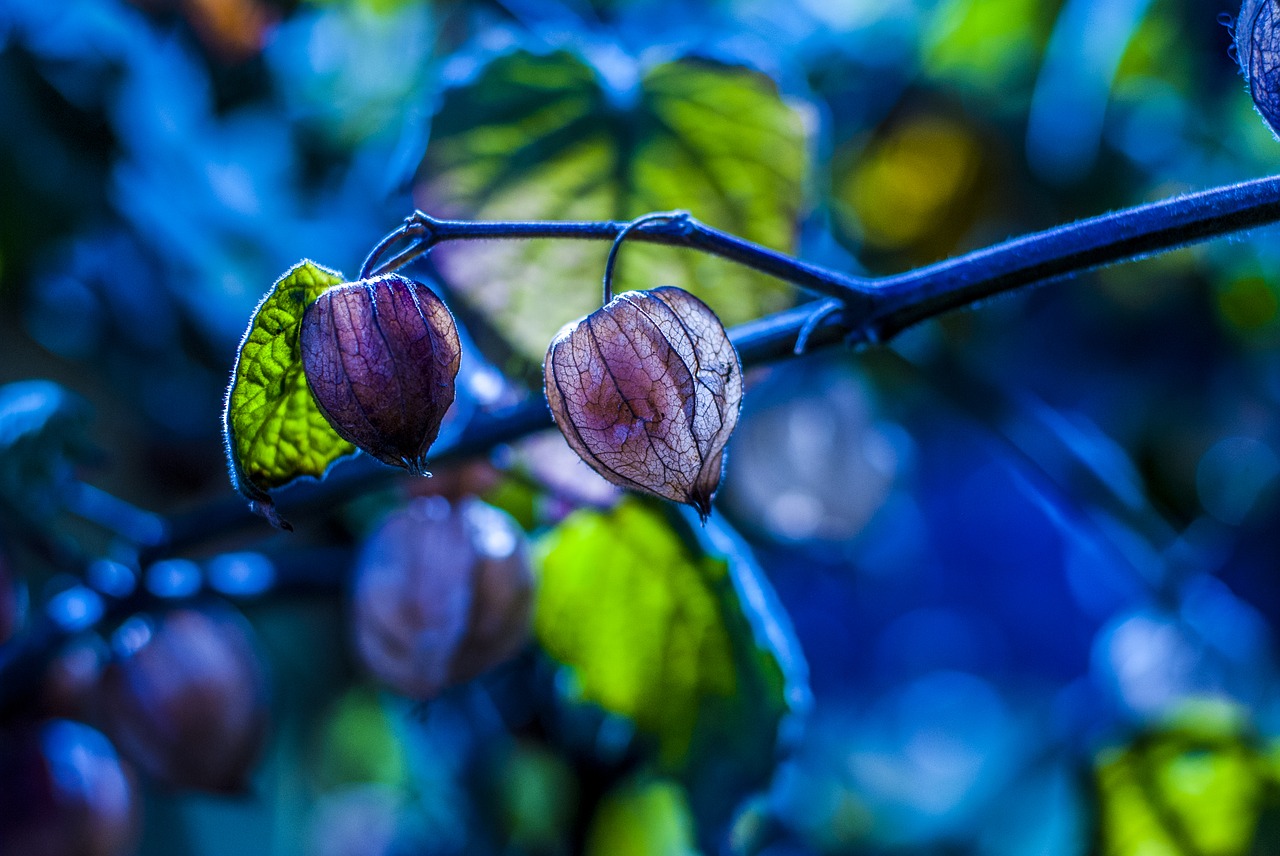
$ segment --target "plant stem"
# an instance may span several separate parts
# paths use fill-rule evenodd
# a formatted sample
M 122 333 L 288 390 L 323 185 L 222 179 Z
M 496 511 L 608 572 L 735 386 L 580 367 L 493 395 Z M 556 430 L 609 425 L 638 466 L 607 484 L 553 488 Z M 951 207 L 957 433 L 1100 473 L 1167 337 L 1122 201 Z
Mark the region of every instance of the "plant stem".
M 631 221 L 473 221 L 439 220 L 419 211 L 379 243 L 364 265 L 362 276 L 393 271 L 444 242 L 469 240 L 581 239 L 614 241 L 625 232 L 633 240 L 684 247 L 716 255 L 845 303 L 842 320 L 851 341 L 883 342 L 914 324 L 1010 291 L 1255 227 L 1280 221 L 1280 175 L 1185 195 L 1118 211 L 1025 236 L 901 274 L 878 278 L 854 277 L 808 263 L 702 224 L 691 216 L 657 216 Z M 409 244 L 388 262 L 379 264 L 391 247 L 404 240 Z
M 438 220 L 418 211 L 379 243 L 364 265 L 361 276 L 392 271 L 446 241 L 553 238 L 615 241 L 625 231 L 629 239 L 687 247 L 715 254 L 840 300 L 844 311 L 832 311 L 832 301 L 820 301 L 763 317 L 729 331 L 745 368 L 791 357 L 803 331 L 806 350 L 847 341 L 883 342 L 915 323 L 993 296 L 1100 266 L 1142 256 L 1280 220 L 1280 175 L 1125 209 L 1019 238 L 904 274 L 873 280 L 851 277 L 795 259 L 706 226 L 679 211 L 639 221 L 485 222 Z M 432 461 L 445 462 L 479 454 L 553 425 L 542 399 L 536 398 L 499 412 L 480 413 L 456 441 L 433 448 Z M 172 521 L 168 540 L 146 552 L 152 558 L 179 551 L 235 529 L 260 522 L 237 497 L 230 497 L 192 515 Z M 288 514 L 301 515 L 399 475 L 397 471 L 365 461 L 344 465 L 323 482 L 300 485 L 283 494 Z M 379 260 L 402 240 L 408 245 L 384 265 Z
M 869 282 L 805 262 L 705 225 L 683 212 L 646 215 L 636 221 L 474 221 L 438 220 L 418 210 L 397 229 L 382 239 L 366 259 L 361 271 L 361 278 L 392 272 L 428 252 L 438 244 L 455 241 L 555 239 L 598 240 L 614 241 L 624 233 L 631 240 L 690 248 L 722 257 L 820 294 L 850 300 L 869 287 Z M 406 247 L 385 263 L 380 261 L 394 245 L 406 242 Z
M 1048 282 L 1101 266 L 1134 259 L 1243 230 L 1280 221 L 1280 176 L 1273 176 L 1176 197 L 1110 213 L 1018 238 L 920 269 L 874 281 L 877 309 L 862 322 L 869 341 L 884 341 L 916 323 L 1018 288 Z
M 606 305 L 613 300 L 612 284 L 616 262 L 624 240 L 631 233 L 648 223 L 663 221 L 688 221 L 692 219 L 688 212 L 673 211 L 647 214 L 628 223 L 618 234 L 614 240 L 607 258 L 603 278 L 603 296 L 602 305 Z

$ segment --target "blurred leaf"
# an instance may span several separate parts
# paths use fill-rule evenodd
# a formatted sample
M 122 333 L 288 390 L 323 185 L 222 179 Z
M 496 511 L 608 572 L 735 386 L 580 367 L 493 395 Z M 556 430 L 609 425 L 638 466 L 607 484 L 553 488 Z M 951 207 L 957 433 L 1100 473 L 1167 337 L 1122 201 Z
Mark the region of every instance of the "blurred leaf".
M 516 52 L 493 61 L 473 83 L 449 92 L 433 127 L 417 193 L 419 206 L 435 216 L 486 219 L 630 219 L 647 212 L 681 207 L 711 225 L 780 250 L 791 249 L 806 164 L 805 135 L 798 113 L 780 99 L 771 80 L 748 70 L 685 60 L 642 70 L 619 57 L 604 74 L 564 51 L 546 57 Z M 473 304 L 487 314 L 523 356 L 540 361 L 549 340 L 563 324 L 598 308 L 607 242 L 514 241 L 443 245 L 432 254 L 449 282 Z M 636 243 L 621 254 L 614 293 L 669 284 L 686 288 L 711 305 L 729 326 L 785 306 L 789 290 L 777 281 L 700 254 Z
M 375 783 L 396 786 L 404 783 L 407 771 L 402 747 L 393 727 L 375 692 L 366 688 L 355 688 L 345 693 L 330 712 L 324 725 L 317 777 L 320 788 L 326 790 L 353 783 Z
M 1021 92 L 1030 82 L 1052 19 L 1041 0 L 944 0 L 934 11 L 924 40 L 926 44 L 924 62 L 927 72 L 935 78 L 968 86 L 1015 105 L 1022 104 L 1015 91 L 1008 90 L 1012 84 Z
M 713 590 L 730 637 L 740 693 L 733 699 L 709 699 L 702 710 L 707 727 L 699 727 L 692 745 L 685 779 L 695 815 L 704 822 L 726 823 L 738 809 L 743 796 L 768 782 L 779 760 L 797 739 L 812 703 L 808 667 L 788 615 L 745 541 L 716 515 L 703 526 L 692 508 L 678 510 L 685 540 L 701 549 L 712 561 L 725 563 L 727 574 L 719 578 Z
M 390 15 L 407 7 L 425 5 L 426 0 L 308 0 L 309 5 L 320 6 L 328 6 L 351 7 L 368 11 L 380 15 Z
M 1171 726 L 1144 734 L 1126 748 L 1102 754 L 1096 772 L 1099 794 L 1103 852 L 1109 856 L 1242 856 L 1250 851 L 1268 789 L 1267 757 L 1244 730 L 1235 715 L 1218 703 L 1192 707 Z
M 581 699 L 632 719 L 640 732 L 656 741 L 659 767 L 680 777 L 690 788 L 698 816 L 723 822 L 746 792 L 764 783 L 776 762 L 780 733 L 788 715 L 802 712 L 808 703 L 807 670 L 794 642 L 788 620 L 747 555 L 715 521 L 704 535 L 693 514 L 673 519 L 639 499 L 629 498 L 609 512 L 581 511 L 568 518 L 540 542 L 541 575 L 534 630 L 546 650 L 572 671 Z
M 85 400 L 50 380 L 27 380 L 0 386 L 0 499 L 14 508 L 36 517 L 52 512 L 55 502 L 55 486 L 69 476 L 71 467 L 91 456 L 93 447 L 88 438 L 89 406 Z
M 695 856 L 698 852 L 694 841 L 693 820 L 684 790 L 676 783 L 663 779 L 625 783 L 602 799 L 589 830 L 585 850 L 586 856 Z
M 285 21 L 273 34 L 266 55 L 287 108 L 300 118 L 310 145 L 328 144 L 338 150 L 359 150 L 377 140 L 401 140 L 405 150 L 371 176 L 375 182 L 390 182 L 392 172 L 402 181 L 415 166 L 427 138 L 415 126 L 423 120 L 415 106 L 434 98 L 433 43 L 438 35 L 431 4 L 423 0 L 327 0 L 311 3 L 323 9 L 305 10 Z M 324 43 L 324 61 L 316 61 L 316 43 Z M 384 201 L 381 193 L 368 194 L 371 200 Z
M 515 744 L 497 772 L 497 787 L 504 823 L 513 846 L 526 853 L 562 853 L 569 834 L 577 806 L 578 784 L 574 771 L 564 756 L 542 745 L 520 740 Z
M 344 281 L 341 275 L 307 260 L 291 268 L 273 287 L 256 309 L 240 348 L 224 416 L 225 440 L 235 488 L 270 513 L 270 500 L 265 492 L 305 475 L 320 477 L 336 459 L 354 452 L 354 446 L 338 436 L 314 402 L 303 372 L 298 335 L 305 309 L 328 288 Z
M 568 518 L 540 543 L 541 575 L 534 630 L 550 655 L 569 666 L 577 679 L 583 699 L 633 719 L 640 730 L 656 738 L 665 768 L 679 768 L 688 752 L 701 705 L 709 697 L 732 698 L 739 690 L 728 630 L 714 592 L 718 581 L 728 573 L 725 562 L 691 554 L 660 514 L 637 501 L 626 501 L 609 513 L 583 511 Z
M 1218 311 L 1230 328 L 1244 336 L 1257 335 L 1273 331 L 1280 312 L 1280 299 L 1277 295 L 1275 285 L 1260 274 L 1246 274 L 1231 278 L 1221 277 L 1216 294 Z
M 1117 85 L 1133 78 L 1142 81 L 1143 98 L 1150 99 L 1152 91 L 1150 84 L 1152 79 L 1167 81 L 1181 91 L 1201 85 L 1208 70 L 1202 66 L 1202 57 L 1186 50 L 1184 22 L 1177 8 L 1157 3 L 1146 9 L 1127 44 L 1116 74 Z M 1173 64 L 1167 59 L 1176 52 L 1182 53 L 1182 60 Z
M 885 130 L 863 150 L 860 142 L 836 157 L 833 164 L 837 214 L 844 228 L 859 234 L 868 247 L 876 251 L 906 253 L 910 262 L 926 263 L 951 254 L 978 215 L 984 161 L 982 140 L 965 124 L 941 116 L 922 115 Z
M 1053 20 L 1049 11 L 1040 0 L 944 0 L 934 13 L 927 37 L 928 47 L 927 69 L 939 77 L 958 78 L 987 88 L 1004 81 L 1016 72 L 1033 72 L 1036 55 Z

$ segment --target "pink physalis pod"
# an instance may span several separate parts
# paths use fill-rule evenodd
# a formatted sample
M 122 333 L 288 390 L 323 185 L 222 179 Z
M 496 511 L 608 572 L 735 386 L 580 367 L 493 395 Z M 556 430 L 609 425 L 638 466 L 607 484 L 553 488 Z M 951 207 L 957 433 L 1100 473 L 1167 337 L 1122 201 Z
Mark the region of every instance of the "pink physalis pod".
M 738 420 L 743 392 L 743 374 L 738 355 L 717 316 L 704 303 L 682 289 L 668 286 L 647 291 L 623 293 L 586 318 L 566 326 L 551 343 L 544 365 L 545 393 L 556 424 L 582 460 L 613 484 L 694 506 L 705 521 L 721 477 L 724 448 Z

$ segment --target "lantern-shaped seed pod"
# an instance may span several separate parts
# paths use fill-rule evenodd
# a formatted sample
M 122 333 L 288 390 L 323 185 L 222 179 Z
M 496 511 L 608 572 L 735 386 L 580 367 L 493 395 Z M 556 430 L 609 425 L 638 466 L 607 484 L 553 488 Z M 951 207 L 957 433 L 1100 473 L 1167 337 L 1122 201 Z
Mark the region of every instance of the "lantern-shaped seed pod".
M 408 697 L 428 700 L 448 686 L 471 679 L 515 653 L 529 639 L 533 581 L 523 532 L 506 513 L 472 498 L 452 504 L 441 497 L 419 499 L 394 514 L 369 538 L 357 562 L 353 602 L 356 645 L 363 662 L 377 678 Z
M 268 683 L 261 657 L 246 619 L 228 607 L 178 608 L 156 617 L 135 616 L 121 625 L 113 637 L 114 657 L 99 681 L 96 706 L 105 731 L 116 742 L 122 753 L 152 777 L 171 785 L 225 793 L 242 792 L 264 745 L 268 723 Z
M 742 368 L 738 356 L 719 319 L 703 302 L 679 288 L 663 287 L 649 291 L 624 293 L 584 319 L 565 327 L 552 342 L 544 365 L 545 392 L 553 417 L 569 444 L 588 465 L 613 484 L 694 506 L 705 521 L 721 477 L 723 451 L 738 420 L 743 392 Z
M 133 778 L 123 765 L 109 739 L 91 727 L 71 720 L 53 719 L 40 724 L 10 727 L 0 737 L 0 853 L 28 856 L 124 856 L 135 851 L 139 828 L 140 806 Z
M 1235 38 L 1237 57 L 1249 88 L 1255 107 L 1275 135 L 1280 131 L 1280 4 L 1275 0 L 1245 0 L 1235 26 Z
M 453 401 L 461 351 L 455 321 L 446 306 L 427 286 L 399 275 L 391 274 L 332 287 L 307 308 L 303 319 L 300 342 L 306 381 L 318 406 L 338 434 L 380 461 L 425 474 L 426 453 L 438 434 L 442 420 Z

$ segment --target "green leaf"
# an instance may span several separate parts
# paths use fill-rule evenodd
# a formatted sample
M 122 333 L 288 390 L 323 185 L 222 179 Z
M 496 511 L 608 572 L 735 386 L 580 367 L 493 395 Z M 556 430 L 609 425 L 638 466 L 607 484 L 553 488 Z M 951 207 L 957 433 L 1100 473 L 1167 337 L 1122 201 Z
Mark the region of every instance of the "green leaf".
M 946 0 L 935 7 L 922 40 L 924 44 L 924 67 L 928 75 L 952 85 L 961 85 L 995 99 L 1018 103 L 1026 96 L 1037 69 L 1040 54 L 1053 19 L 1044 15 L 1042 4 L 1035 0 Z
M 516 52 L 492 61 L 474 82 L 449 92 L 435 121 L 417 192 L 419 206 L 434 216 L 481 219 L 629 219 L 655 210 L 684 209 L 708 224 L 780 250 L 791 250 L 806 165 L 806 139 L 800 114 L 781 99 L 769 78 L 746 69 L 686 60 L 651 67 L 610 68 L 609 80 L 569 52 L 542 56 Z M 482 311 L 526 358 L 540 362 L 549 340 L 562 325 L 598 308 L 607 242 L 511 241 L 444 245 L 432 252 L 447 281 L 474 307 Z M 614 292 L 668 285 L 684 287 L 712 306 L 729 326 L 787 306 L 791 289 L 776 280 L 696 252 L 634 242 L 620 253 Z
M 501 763 L 493 765 L 493 780 L 489 785 L 496 797 L 495 802 L 512 851 L 530 854 L 551 854 L 563 851 L 563 844 L 571 833 L 578 807 L 578 781 L 573 768 L 565 756 L 544 745 L 525 740 L 513 741 Z
M 225 440 L 234 486 L 253 502 L 255 507 L 279 524 L 266 491 L 285 485 L 301 476 L 321 477 L 335 460 L 354 452 L 354 446 L 337 435 L 313 400 L 304 375 L 299 345 L 299 333 L 305 308 L 330 287 L 344 282 L 342 274 L 303 260 L 278 280 L 256 309 L 240 347 L 224 415 Z
M 1110 856 L 1141 854 L 1177 856 L 1191 852 L 1205 856 L 1234 856 L 1250 852 L 1264 811 L 1276 809 L 1265 751 L 1251 738 L 1237 711 L 1213 700 L 1190 706 L 1172 723 L 1139 736 L 1130 746 L 1101 754 L 1096 771 L 1100 807 L 1101 853 Z
M 317 784 L 322 791 L 353 783 L 379 783 L 394 786 L 402 786 L 407 779 L 407 767 L 403 749 L 392 722 L 375 692 L 362 686 L 347 691 L 336 703 L 324 722 L 316 775 Z
M 585 856 L 696 856 L 693 820 L 685 793 L 679 784 L 667 779 L 641 779 L 625 783 L 604 797 L 598 807 L 588 832 L 585 847 Z
M 536 635 L 547 652 L 569 669 L 579 699 L 630 719 L 638 731 L 653 743 L 659 769 L 678 776 L 689 788 L 697 816 L 722 823 L 744 794 L 766 781 L 777 760 L 780 734 L 808 705 L 807 672 L 785 614 L 775 602 L 765 580 L 730 534 L 714 522 L 705 535 L 693 516 L 656 507 L 638 498 L 628 498 L 609 512 L 580 511 L 565 520 L 537 544 L 541 570 L 534 622 Z

